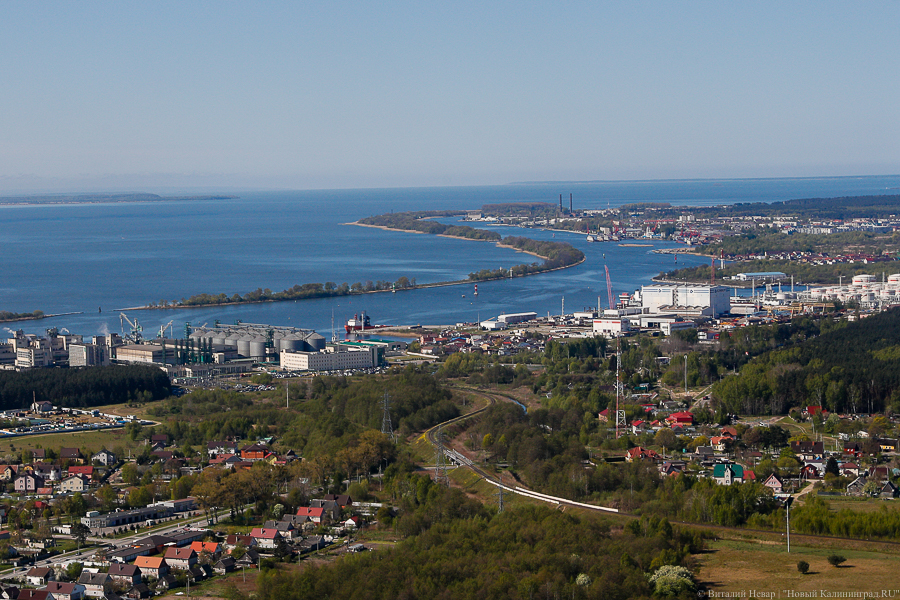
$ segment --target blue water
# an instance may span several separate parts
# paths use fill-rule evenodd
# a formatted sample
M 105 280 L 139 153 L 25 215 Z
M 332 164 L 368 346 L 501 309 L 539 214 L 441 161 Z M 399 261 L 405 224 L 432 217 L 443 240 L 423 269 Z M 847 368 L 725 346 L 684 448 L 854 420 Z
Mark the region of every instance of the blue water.
M 121 331 L 119 309 L 164 299 L 175 300 L 199 293 L 245 293 L 259 287 L 277 291 L 302 283 L 393 281 L 404 275 L 420 283 L 464 279 L 472 271 L 510 266 L 538 259 L 490 244 L 344 225 L 359 218 L 391 211 L 479 208 L 486 203 L 514 201 L 556 201 L 573 193 L 575 208 L 601 208 L 635 202 L 669 202 L 682 205 L 710 205 L 820 197 L 898 193 L 900 176 L 835 178 L 520 184 L 498 186 L 242 193 L 238 199 L 155 203 L 30 206 L 0 207 L 0 310 L 21 312 L 39 309 L 47 313 L 80 312 L 84 313 L 4 326 L 36 333 L 55 325 L 87 336 L 106 331 Z M 659 273 L 675 266 L 672 256 L 651 254 L 651 248 L 625 248 L 609 243 L 588 244 L 582 235 L 499 227 L 501 234 L 569 241 L 588 255 L 585 264 L 563 271 L 507 281 L 481 283 L 477 299 L 469 285 L 341 298 L 230 307 L 127 312 L 145 326 L 145 335 L 171 320 L 179 331 L 186 320 L 195 324 L 242 321 L 313 328 L 329 336 L 333 311 L 336 328 L 354 313 L 366 310 L 376 323 L 432 325 L 489 318 L 503 312 L 560 313 L 564 297 L 566 312 L 606 302 L 604 264 L 609 266 L 614 292 L 632 291 Z M 682 256 L 677 265 L 697 265 L 704 259 Z

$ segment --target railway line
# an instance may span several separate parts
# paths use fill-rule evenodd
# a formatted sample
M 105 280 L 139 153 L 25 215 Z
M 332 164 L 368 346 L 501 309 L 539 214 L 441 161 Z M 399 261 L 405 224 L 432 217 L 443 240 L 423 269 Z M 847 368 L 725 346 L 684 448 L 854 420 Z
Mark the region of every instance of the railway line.
M 629 518 L 639 518 L 642 516 L 631 513 L 622 512 L 617 509 L 588 504 L 536 492 L 520 486 L 510 486 L 503 483 L 482 469 L 470 459 L 456 450 L 445 448 L 444 453 L 447 460 L 460 467 L 468 468 L 493 486 L 504 491 L 547 503 L 557 507 L 571 507 L 606 513 L 613 513 Z M 449 420 L 431 428 L 425 432 L 426 438 L 436 449 L 438 445 L 437 432 L 441 427 L 462 421 L 477 416 L 485 411 L 499 400 L 517 402 L 511 397 L 501 393 L 478 390 L 471 388 L 461 388 L 465 391 L 479 395 L 489 401 L 484 407 Z M 860 539 L 818 534 L 792 532 L 792 536 L 800 543 L 804 540 L 827 542 L 851 542 L 876 546 L 890 547 L 900 553 L 900 541 Z M 671 520 L 672 524 L 701 529 L 713 533 L 744 534 L 748 533 L 777 538 L 784 534 L 781 531 L 730 527 L 711 524 Z

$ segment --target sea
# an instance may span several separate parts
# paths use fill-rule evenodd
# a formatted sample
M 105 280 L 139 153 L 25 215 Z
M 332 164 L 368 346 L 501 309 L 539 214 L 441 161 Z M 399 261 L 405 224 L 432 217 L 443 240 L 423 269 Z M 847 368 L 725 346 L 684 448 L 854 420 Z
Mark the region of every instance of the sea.
M 585 263 L 568 269 L 526 277 L 479 283 L 477 297 L 471 284 L 333 298 L 218 307 L 136 310 L 152 302 L 174 301 L 201 293 L 243 294 L 258 288 L 279 291 L 302 283 L 362 283 L 414 278 L 418 284 L 465 279 L 472 272 L 538 261 L 535 257 L 488 243 L 349 225 L 365 216 L 413 210 L 476 209 L 487 203 L 526 201 L 568 202 L 571 193 L 574 209 L 598 209 L 638 202 L 667 202 L 673 205 L 697 206 L 900 193 L 900 175 L 854 177 L 531 183 L 466 187 L 236 192 L 228 199 L 98 204 L 0 205 L 0 310 L 61 315 L 39 320 L 0 324 L 0 329 L 40 334 L 52 327 L 86 336 L 132 330 L 125 318 L 142 326 L 144 337 L 156 337 L 166 325 L 166 336 L 182 337 L 186 324 L 256 323 L 312 329 L 327 337 L 343 335 L 343 323 L 365 311 L 374 324 L 433 326 L 485 320 L 503 313 L 534 312 L 540 315 L 567 313 L 607 304 L 606 267 L 615 294 L 634 291 L 660 273 L 681 266 L 705 264 L 704 258 L 653 253 L 653 249 L 675 247 L 673 242 L 654 242 L 649 246 L 624 246 L 612 242 L 588 243 L 584 234 L 510 227 L 492 227 L 502 234 L 569 242 L 586 253 Z M 192 193 L 181 189 L 171 195 Z

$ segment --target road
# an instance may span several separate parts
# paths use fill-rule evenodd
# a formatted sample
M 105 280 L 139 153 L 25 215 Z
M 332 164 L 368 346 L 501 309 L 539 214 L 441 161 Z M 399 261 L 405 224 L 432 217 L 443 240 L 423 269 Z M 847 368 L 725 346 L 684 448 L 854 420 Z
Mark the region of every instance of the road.
M 133 545 L 137 541 L 152 535 L 167 535 L 185 528 L 191 525 L 202 523 L 206 525 L 207 520 L 205 515 L 179 521 L 162 527 L 135 533 L 121 538 L 106 538 L 88 537 L 86 541 L 98 544 L 113 544 L 107 550 L 112 551 Z M 32 565 L 15 569 L 0 576 L 1 581 L 21 578 L 33 566 L 52 566 L 64 564 L 74 561 L 79 562 L 87 562 L 100 548 L 90 548 L 79 551 L 73 551 L 57 555 L 49 559 L 42 560 Z M 229 509 L 220 509 L 217 514 L 218 518 L 228 513 Z

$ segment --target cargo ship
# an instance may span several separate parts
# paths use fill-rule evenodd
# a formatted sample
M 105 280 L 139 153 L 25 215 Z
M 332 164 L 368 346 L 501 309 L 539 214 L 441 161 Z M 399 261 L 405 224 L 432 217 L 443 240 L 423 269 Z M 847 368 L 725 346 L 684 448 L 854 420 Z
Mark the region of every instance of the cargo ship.
M 369 316 L 364 311 L 360 314 L 355 314 L 352 318 L 347 320 L 345 327 L 346 332 L 350 333 L 354 331 L 360 331 L 372 328 Z

